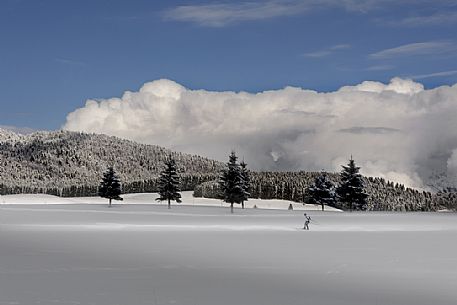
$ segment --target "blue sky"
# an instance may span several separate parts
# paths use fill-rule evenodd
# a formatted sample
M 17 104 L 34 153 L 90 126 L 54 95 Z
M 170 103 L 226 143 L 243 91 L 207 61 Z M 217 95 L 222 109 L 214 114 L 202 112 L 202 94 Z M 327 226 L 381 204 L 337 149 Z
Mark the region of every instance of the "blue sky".
M 171 79 L 187 87 L 221 91 L 227 90 L 256 92 L 290 85 L 322 91 L 331 91 L 345 85 L 356 84 L 366 80 L 389 81 L 393 76 L 410 77 L 430 88 L 441 85 L 457 83 L 457 1 L 450 0 L 379 0 L 341 1 L 331 0 L 249 1 L 209 1 L 83 0 L 77 1 L 55 0 L 1 0 L 0 8 L 0 125 L 26 126 L 37 129 L 56 129 L 64 124 L 66 114 L 83 105 L 86 99 L 119 96 L 126 90 L 137 90 L 145 82 L 161 78 Z

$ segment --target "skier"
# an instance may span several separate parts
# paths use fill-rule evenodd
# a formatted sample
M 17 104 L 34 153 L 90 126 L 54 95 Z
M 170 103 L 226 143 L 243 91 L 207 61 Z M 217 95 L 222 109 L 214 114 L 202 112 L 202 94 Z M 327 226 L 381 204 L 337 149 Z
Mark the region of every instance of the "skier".
M 305 220 L 304 227 L 303 229 L 305 230 L 309 230 L 309 224 L 311 220 L 311 218 L 309 215 L 308 217 L 306 213 L 304 213 Z

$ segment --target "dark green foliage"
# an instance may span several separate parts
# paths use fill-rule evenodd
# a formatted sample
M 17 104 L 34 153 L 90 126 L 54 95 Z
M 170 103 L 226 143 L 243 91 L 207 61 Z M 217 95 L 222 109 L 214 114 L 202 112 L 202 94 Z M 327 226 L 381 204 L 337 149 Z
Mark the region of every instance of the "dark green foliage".
M 114 171 L 113 167 L 109 167 L 105 173 L 104 172 L 102 180 L 100 184 L 98 193 L 100 197 L 106 198 L 109 199 L 109 206 L 111 206 L 112 199 L 117 200 L 124 200 L 120 197 L 121 191 L 121 186 L 120 181 L 116 175 L 115 171 Z
M 316 177 L 313 184 L 308 188 L 308 190 L 312 203 L 316 204 L 320 204 L 324 211 L 324 205 L 336 206 L 336 200 L 335 187 L 332 181 L 328 179 L 327 174 L 323 173 Z
M 181 203 L 181 196 L 179 188 L 180 181 L 179 177 L 177 173 L 177 169 L 175 160 L 170 156 L 165 162 L 165 169 L 161 172 L 158 185 L 159 193 L 160 197 L 155 200 L 160 201 L 167 201 L 169 210 L 171 207 L 171 201 L 176 201 L 177 203 Z
M 396 186 L 395 184 L 379 177 L 363 177 L 363 181 L 365 186 L 365 192 L 369 195 L 367 199 L 367 209 L 371 211 L 435 211 L 443 208 L 448 209 L 457 210 L 457 193 L 436 193 L 424 192 L 409 188 L 402 189 L 401 185 Z M 296 202 L 311 203 L 308 189 L 314 182 L 317 177 L 323 173 L 319 172 L 252 172 L 251 170 L 250 175 L 251 186 L 250 191 L 250 198 L 273 199 L 277 199 L 290 200 Z M 217 180 L 213 179 L 214 180 L 201 183 L 196 186 L 194 190 L 194 196 L 198 197 L 215 198 L 222 199 L 220 185 Z M 336 185 L 340 183 L 340 175 L 336 173 L 326 173 L 328 179 Z M 347 209 L 347 207 L 337 204 L 337 208 Z
M 214 180 L 212 181 L 207 181 L 200 184 L 196 186 L 193 192 L 193 197 L 202 198 L 200 197 L 207 198 L 223 199 L 223 194 L 221 189 L 220 186 L 219 180 Z
M 223 201 L 230 203 L 231 207 L 231 211 L 233 214 L 233 204 L 235 203 L 240 204 L 246 198 L 246 194 L 240 166 L 237 162 L 237 156 L 233 150 L 229 157 L 229 161 L 226 166 L 226 168 L 222 170 L 222 172 L 219 183 L 222 194 Z
M 367 210 L 367 199 L 368 195 L 364 191 L 364 183 L 362 175 L 359 173 L 360 167 L 355 166 L 355 161 L 351 158 L 347 166 L 341 166 L 344 168 L 340 174 L 341 178 L 341 182 L 339 186 L 336 191 L 340 201 L 348 206 L 350 210 Z
M 250 195 L 250 174 L 248 168 L 247 170 L 247 165 L 243 160 L 240 164 L 241 177 L 243 182 L 243 186 L 244 194 L 242 203 L 242 207 L 244 210 L 244 201 L 248 201 L 248 199 Z

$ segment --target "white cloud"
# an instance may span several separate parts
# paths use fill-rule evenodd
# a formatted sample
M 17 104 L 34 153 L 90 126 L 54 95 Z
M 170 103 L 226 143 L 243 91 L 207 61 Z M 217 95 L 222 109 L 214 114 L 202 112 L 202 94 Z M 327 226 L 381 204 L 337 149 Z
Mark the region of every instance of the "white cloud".
M 110 134 L 146 143 L 165 146 L 182 151 L 204 155 L 224 161 L 231 149 L 235 149 L 254 169 L 277 170 L 319 170 L 323 169 L 339 171 L 341 166 L 352 154 L 366 174 L 394 179 L 412 186 L 420 186 L 432 171 L 441 170 L 445 172 L 454 162 L 450 154 L 457 149 L 457 85 L 426 90 L 422 85 L 411 80 L 395 78 L 388 85 L 370 80 L 354 86 L 346 86 L 336 91 L 327 93 L 293 87 L 256 93 L 236 92 L 219 92 L 188 89 L 172 81 L 163 79 L 147 83 L 137 92 L 125 92 L 122 97 L 97 101 L 88 99 L 85 106 L 69 114 L 63 129 Z
M 382 71 L 391 70 L 395 68 L 395 66 L 391 65 L 374 65 L 366 68 L 365 70 L 370 71 Z
M 267 1 L 223 2 L 189 5 L 184 5 L 178 6 L 168 9 L 163 12 L 163 16 L 165 20 L 177 21 L 195 23 L 202 26 L 215 27 L 221 27 L 247 21 L 261 20 L 302 14 L 319 9 L 339 8 L 352 12 L 366 12 L 395 3 L 395 0 L 271 0 Z
M 433 6 L 442 10 L 447 9 L 453 5 L 455 1 L 451 0 L 275 0 L 255 1 L 254 0 L 241 2 L 233 1 L 226 1 L 208 2 L 201 4 L 182 5 L 170 8 L 163 12 L 163 16 L 165 20 L 177 21 L 194 23 L 202 26 L 215 27 L 221 27 L 248 21 L 262 20 L 287 16 L 298 15 L 324 9 L 341 9 L 353 13 L 367 13 L 374 10 L 391 9 L 399 5 L 408 5 L 410 11 L 416 11 L 418 6 L 423 5 Z M 441 17 L 453 22 L 454 16 L 448 13 L 437 13 L 437 16 L 419 17 L 414 17 L 406 18 L 402 22 L 406 24 L 412 24 L 422 22 L 433 24 Z M 393 22 L 386 21 L 391 25 Z
M 457 70 L 449 70 L 451 71 L 434 72 L 436 73 L 423 74 L 411 76 L 410 78 L 415 79 L 422 79 L 438 77 L 443 77 L 457 75 Z
M 170 20 L 189 22 L 196 23 L 200 25 L 214 27 L 220 27 L 245 21 L 260 20 L 299 14 L 306 10 L 308 7 L 307 3 L 303 1 L 261 1 L 259 2 L 225 3 L 194 5 L 186 5 L 180 6 L 167 10 L 164 14 L 165 19 Z
M 304 53 L 303 56 L 312 58 L 316 58 L 325 57 L 330 55 L 338 51 L 348 49 L 352 47 L 348 44 L 339 44 L 321 50 L 310 52 Z
M 422 84 L 414 82 L 413 80 L 408 79 L 394 78 L 388 85 L 379 82 L 371 81 L 365 81 L 360 84 L 353 86 L 346 86 L 341 88 L 340 91 L 348 91 L 355 92 L 359 91 L 366 92 L 381 93 L 390 91 L 396 93 L 410 95 L 422 92 L 424 90 L 424 86 Z
M 427 26 L 452 24 L 457 23 L 457 11 L 448 11 L 444 12 L 439 12 L 427 15 L 410 16 L 402 19 L 390 21 L 387 22 L 388 25 L 392 25 L 397 26 L 397 25 L 410 27 Z
M 319 50 L 321 51 L 308 52 L 303 54 L 304 57 L 317 58 L 325 57 L 331 54 L 332 54 L 332 52 L 328 50 Z
M 55 58 L 55 61 L 60 64 L 66 65 L 77 66 L 87 66 L 87 63 L 84 62 L 71 59 L 63 58 Z
M 457 44 L 452 41 L 431 41 L 429 42 L 423 42 L 407 44 L 396 47 L 383 50 L 370 54 L 370 57 L 376 59 L 382 59 L 398 57 L 416 55 L 429 55 L 444 54 L 453 52 L 457 51 Z
M 331 50 L 339 50 L 350 49 L 351 47 L 351 45 L 349 44 L 337 44 L 339 45 L 335 45 L 329 48 Z

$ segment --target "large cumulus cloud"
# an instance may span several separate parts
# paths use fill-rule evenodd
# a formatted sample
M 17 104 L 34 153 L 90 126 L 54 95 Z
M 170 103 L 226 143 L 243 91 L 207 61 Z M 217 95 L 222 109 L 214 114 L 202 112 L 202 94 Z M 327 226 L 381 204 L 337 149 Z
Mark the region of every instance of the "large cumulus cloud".
M 422 84 L 406 79 L 394 78 L 387 84 L 369 81 L 353 86 L 345 86 L 336 91 L 324 93 L 293 87 L 257 93 L 237 92 L 217 92 L 202 90 L 190 90 L 171 80 L 162 79 L 144 84 L 138 92 L 125 92 L 122 97 L 103 100 L 88 100 L 85 106 L 69 114 L 63 129 L 110 134 L 146 143 L 161 145 L 182 151 L 224 160 L 231 149 L 235 149 L 253 168 L 261 170 L 338 170 L 352 154 L 361 166 L 364 174 L 383 177 L 415 187 L 424 187 L 428 182 L 428 177 L 435 173 L 445 173 L 455 176 L 457 165 L 457 85 L 425 90 Z

